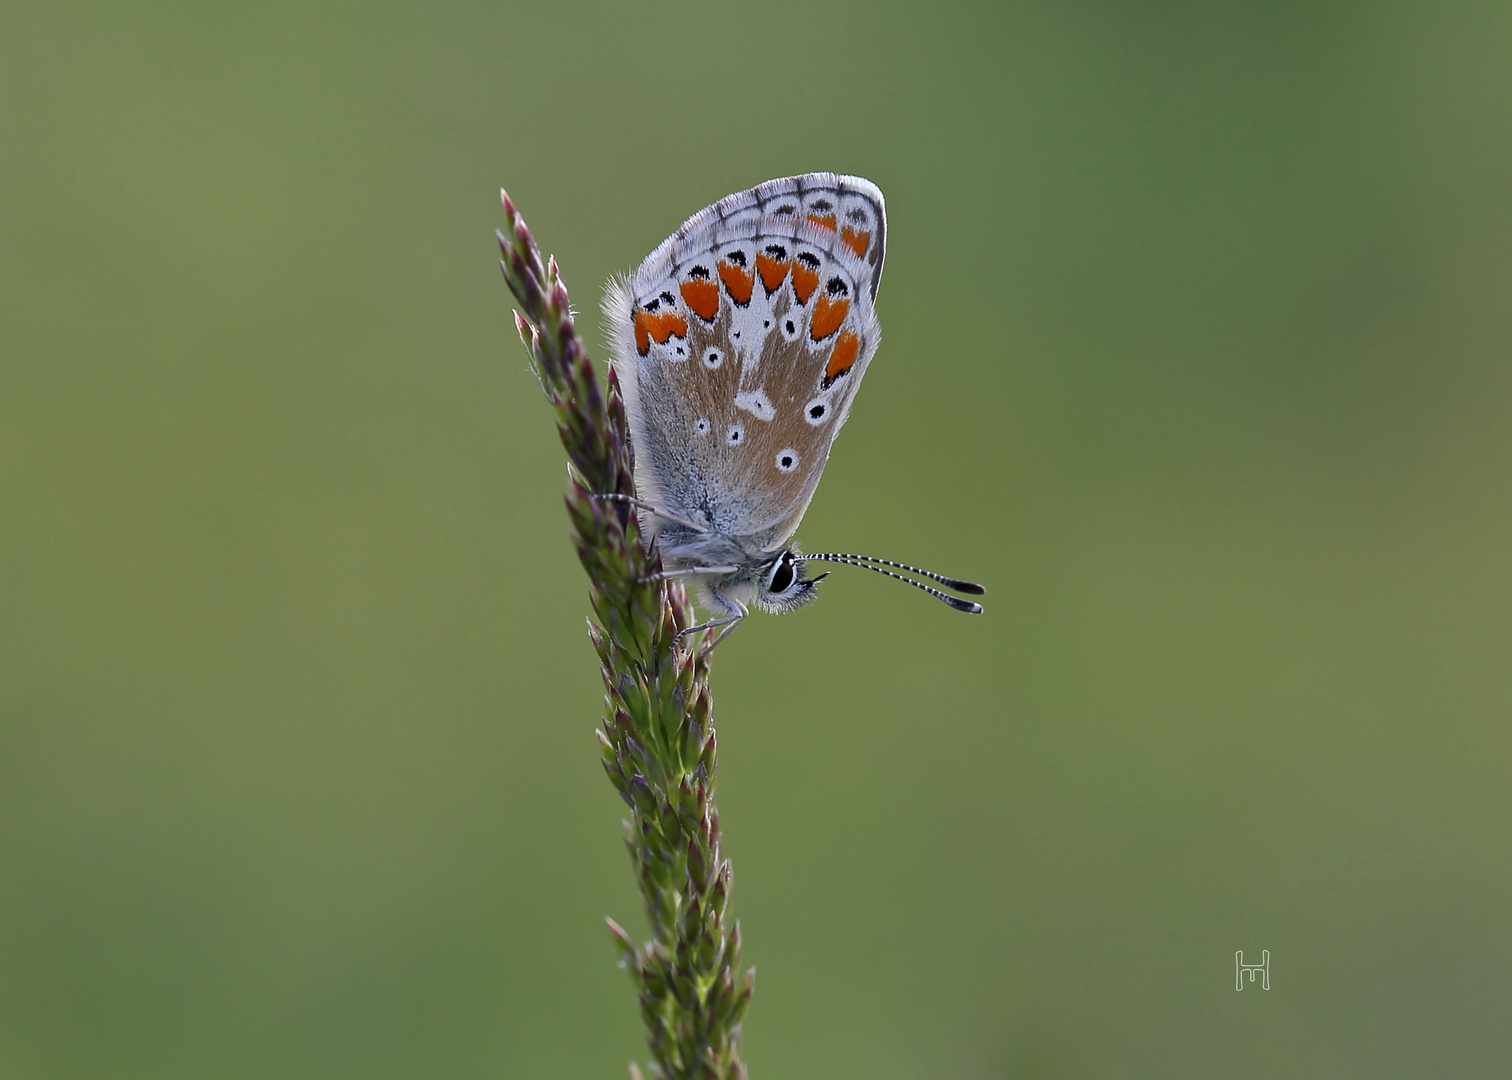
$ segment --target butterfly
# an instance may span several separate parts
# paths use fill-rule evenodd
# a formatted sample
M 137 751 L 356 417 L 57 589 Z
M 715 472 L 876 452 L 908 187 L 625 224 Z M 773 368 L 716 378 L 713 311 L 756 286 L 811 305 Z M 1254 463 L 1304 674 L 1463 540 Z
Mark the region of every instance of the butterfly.
M 664 577 L 689 577 L 698 598 L 718 616 L 687 631 L 722 628 L 710 649 L 739 624 L 753 605 L 773 614 L 790 611 L 814 599 L 823 575 L 807 577 L 806 563 L 827 562 L 865 567 L 923 589 L 958 610 L 980 614 L 982 607 L 893 571 L 916 574 L 956 592 L 980 596 L 983 587 L 885 559 L 838 553 L 803 555 L 792 541 L 881 337 L 875 307 L 885 251 L 886 219 L 883 193 L 868 180 L 826 172 L 777 179 L 729 196 L 692 216 L 629 276 L 610 281 L 603 306 L 629 424 L 641 524 L 662 557 Z

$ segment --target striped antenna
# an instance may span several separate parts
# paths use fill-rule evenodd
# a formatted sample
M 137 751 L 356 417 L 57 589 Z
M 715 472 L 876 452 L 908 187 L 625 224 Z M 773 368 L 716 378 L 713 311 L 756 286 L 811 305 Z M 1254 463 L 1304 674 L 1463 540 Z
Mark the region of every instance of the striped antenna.
M 981 604 L 951 596 L 930 586 L 884 568 L 890 567 L 911 572 L 937 582 L 954 591 L 975 595 L 982 595 L 986 592 L 982 585 L 947 577 L 910 565 L 873 557 L 840 553 L 819 554 L 794 556 L 795 562 L 822 561 L 865 568 L 913 586 L 935 597 L 956 610 L 971 613 L 982 613 L 983 609 Z

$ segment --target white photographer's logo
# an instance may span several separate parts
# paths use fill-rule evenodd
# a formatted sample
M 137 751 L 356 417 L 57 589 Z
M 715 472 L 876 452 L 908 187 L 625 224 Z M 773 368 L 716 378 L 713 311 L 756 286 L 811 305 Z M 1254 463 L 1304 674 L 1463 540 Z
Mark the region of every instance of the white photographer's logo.
M 1244 987 L 1244 975 L 1248 972 L 1249 982 L 1254 983 L 1257 972 L 1261 977 L 1262 986 L 1265 990 L 1269 990 L 1269 977 L 1268 973 L 1269 957 L 1268 950 L 1262 950 L 1262 959 L 1260 964 L 1244 964 L 1243 951 L 1236 951 L 1235 957 L 1236 969 L 1236 991 L 1242 991 Z

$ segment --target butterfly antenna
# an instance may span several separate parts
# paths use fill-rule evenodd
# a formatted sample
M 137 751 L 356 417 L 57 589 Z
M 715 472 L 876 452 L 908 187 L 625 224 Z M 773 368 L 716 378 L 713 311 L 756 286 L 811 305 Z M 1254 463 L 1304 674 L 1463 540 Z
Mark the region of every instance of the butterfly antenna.
M 879 558 L 846 553 L 833 553 L 810 556 L 800 556 L 799 558 L 829 559 L 834 558 L 853 560 L 864 563 L 874 563 L 914 573 L 937 582 L 954 591 L 975 595 L 982 595 L 986 592 L 982 585 L 948 577 L 910 565 Z
M 939 582 L 956 591 L 977 595 L 985 594 L 985 589 L 981 585 L 950 578 L 904 564 L 870 557 L 835 553 L 795 556 L 795 562 L 822 561 L 855 566 L 867 569 L 911 585 L 933 596 L 957 610 L 969 613 L 981 613 L 983 609 L 981 604 L 951 596 L 930 586 L 873 564 L 877 563 L 910 571 Z

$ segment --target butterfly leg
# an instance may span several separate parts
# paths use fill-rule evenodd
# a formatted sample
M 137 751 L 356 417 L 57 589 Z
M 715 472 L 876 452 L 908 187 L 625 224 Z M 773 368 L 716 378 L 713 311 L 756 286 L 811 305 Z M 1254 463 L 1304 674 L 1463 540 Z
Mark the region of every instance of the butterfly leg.
M 649 583 L 684 576 L 703 574 L 726 574 L 738 571 L 739 566 L 706 566 L 688 567 L 669 570 L 664 570 L 640 579 L 644 583 Z
M 616 493 L 591 495 L 592 499 L 614 502 L 623 502 L 670 522 L 692 530 L 698 533 L 708 532 L 706 527 L 661 510 L 633 496 Z
M 674 639 L 674 643 L 689 635 L 713 628 L 723 628 L 712 644 L 702 652 L 706 657 L 746 616 L 748 612 L 747 606 L 739 601 L 729 601 L 735 609 L 731 614 L 690 627 L 679 632 Z
M 728 601 L 736 610 L 732 614 L 685 629 L 676 636 L 674 643 L 688 635 L 717 627 L 722 628 L 712 643 L 702 650 L 700 655 L 705 658 L 733 631 L 748 614 L 749 610 L 745 604 L 737 600 Z
M 739 615 L 732 618 L 730 622 L 725 626 L 702 654 L 704 658 L 708 657 L 712 652 L 740 623 L 748 613 L 748 609 L 741 604 L 741 611 Z
M 743 613 L 736 613 L 685 628 L 675 636 L 674 643 L 687 636 L 710 629 L 727 626 L 736 623 L 744 617 Z

